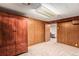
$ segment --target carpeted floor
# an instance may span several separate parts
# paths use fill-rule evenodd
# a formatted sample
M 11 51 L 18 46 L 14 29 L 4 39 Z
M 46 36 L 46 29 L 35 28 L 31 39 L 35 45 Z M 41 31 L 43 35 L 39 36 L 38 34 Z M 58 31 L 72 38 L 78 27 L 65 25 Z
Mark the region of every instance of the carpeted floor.
M 59 43 L 58 43 L 53 39 L 54 40 L 50 40 L 49 42 L 40 43 L 35 45 L 30 46 L 28 50 L 28 53 L 21 54 L 20 56 L 79 56 L 79 48 L 74 47 L 67 45 Z

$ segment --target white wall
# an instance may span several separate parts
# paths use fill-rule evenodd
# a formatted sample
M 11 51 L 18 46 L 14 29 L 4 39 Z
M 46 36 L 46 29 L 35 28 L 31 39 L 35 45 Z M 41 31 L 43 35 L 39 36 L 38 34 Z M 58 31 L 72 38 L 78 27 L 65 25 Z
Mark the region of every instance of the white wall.
M 57 24 L 51 24 L 50 31 L 53 35 L 54 33 L 56 38 L 57 36 Z

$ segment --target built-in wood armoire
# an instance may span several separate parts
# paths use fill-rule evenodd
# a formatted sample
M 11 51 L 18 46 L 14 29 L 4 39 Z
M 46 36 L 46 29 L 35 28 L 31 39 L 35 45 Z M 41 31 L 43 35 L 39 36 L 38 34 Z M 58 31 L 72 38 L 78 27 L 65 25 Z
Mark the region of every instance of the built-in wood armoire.
M 17 55 L 22 53 L 27 52 L 28 48 L 27 45 L 28 47 L 27 34 L 27 19 L 23 17 L 9 14 L 8 13 L 4 13 L 0 12 L 0 56 L 10 56 Z

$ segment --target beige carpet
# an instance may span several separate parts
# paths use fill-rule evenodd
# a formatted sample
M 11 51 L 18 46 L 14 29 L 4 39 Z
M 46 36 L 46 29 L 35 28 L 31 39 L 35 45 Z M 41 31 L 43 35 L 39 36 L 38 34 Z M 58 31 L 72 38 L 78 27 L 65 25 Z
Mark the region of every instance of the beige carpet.
M 28 53 L 21 54 L 20 56 L 79 56 L 79 48 L 74 47 L 67 45 L 55 42 L 54 38 L 53 40 L 51 40 L 48 42 L 41 43 L 34 45 L 30 46 L 28 50 Z

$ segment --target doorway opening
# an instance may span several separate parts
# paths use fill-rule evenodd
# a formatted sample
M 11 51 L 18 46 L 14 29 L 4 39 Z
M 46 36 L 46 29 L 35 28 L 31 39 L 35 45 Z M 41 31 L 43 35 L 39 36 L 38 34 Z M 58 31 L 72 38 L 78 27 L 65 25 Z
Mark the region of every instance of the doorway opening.
M 54 40 L 52 41 L 57 42 L 57 24 L 56 23 L 54 24 L 50 24 L 50 40 Z

